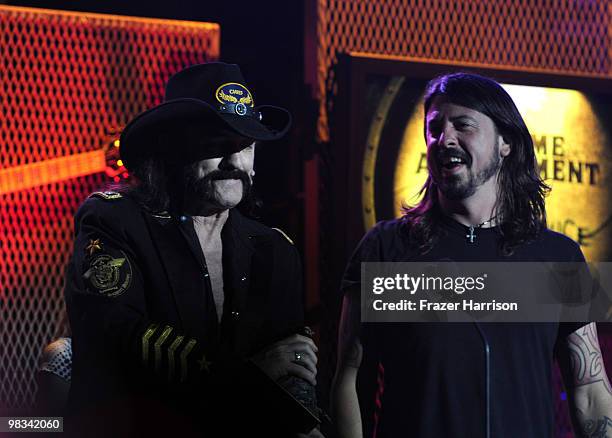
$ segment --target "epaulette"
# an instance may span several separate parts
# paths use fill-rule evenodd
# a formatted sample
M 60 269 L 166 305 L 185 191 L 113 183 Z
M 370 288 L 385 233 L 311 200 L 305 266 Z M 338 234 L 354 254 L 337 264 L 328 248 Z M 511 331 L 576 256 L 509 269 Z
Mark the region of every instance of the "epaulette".
M 278 228 L 271 228 L 274 230 L 280 233 L 290 244 L 294 245 L 294 243 L 292 240 L 285 232 Z
M 103 192 L 99 191 L 91 194 L 90 197 L 96 197 L 101 198 L 107 200 L 114 200 L 122 198 L 123 196 L 122 194 L 117 192 L 111 191 L 107 191 Z

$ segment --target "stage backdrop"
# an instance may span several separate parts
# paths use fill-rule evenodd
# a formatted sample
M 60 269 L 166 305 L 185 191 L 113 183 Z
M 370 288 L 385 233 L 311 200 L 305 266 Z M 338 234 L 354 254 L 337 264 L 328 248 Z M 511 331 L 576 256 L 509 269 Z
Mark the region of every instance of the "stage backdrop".
M 552 190 L 545 203 L 550 227 L 566 234 L 579 243 L 588 261 L 608 261 L 612 259 L 612 113 L 612 80 L 603 75 L 579 74 L 560 75 L 553 72 L 536 72 L 525 69 L 501 69 L 481 64 L 432 61 L 357 53 L 342 56 L 337 72 L 338 92 L 332 127 L 334 192 L 332 196 L 334 209 L 331 217 L 334 222 L 334 260 L 346 260 L 362 235 L 378 221 L 401 216 L 401 206 L 414 205 L 420 200 L 418 193 L 427 176 L 426 149 L 424 137 L 422 97 L 428 80 L 441 74 L 458 71 L 471 71 L 495 78 L 502 83 L 517 105 L 531 133 L 542 177 Z M 572 436 L 560 376 L 556 370 L 554 377 L 556 391 L 557 437 Z M 599 327 L 608 373 L 612 372 L 612 333 L 607 323 Z
M 366 1 L 344 0 L 311 0 L 307 32 L 313 36 L 314 43 L 307 42 L 307 76 L 319 101 L 318 135 L 320 140 L 329 141 L 328 117 L 338 85 L 335 69 L 339 55 L 353 51 L 428 59 L 534 69 L 564 73 L 585 73 L 612 76 L 612 61 L 609 32 L 612 18 L 612 7 L 608 1 L 526 0 L 517 1 L 431 0 L 388 0 Z
M 185 66 L 218 59 L 220 30 L 217 24 L 125 17 L 0 6 L 0 143 L 0 381 L 0 413 L 25 411 L 32 404 L 36 389 L 34 373 L 42 349 L 60 330 L 59 321 L 64 310 L 63 299 L 64 269 L 71 250 L 73 235 L 73 215 L 80 203 L 92 192 L 123 177 L 124 170 L 118 161 L 115 142 L 121 129 L 132 116 L 160 102 L 163 97 L 163 84 L 170 75 Z

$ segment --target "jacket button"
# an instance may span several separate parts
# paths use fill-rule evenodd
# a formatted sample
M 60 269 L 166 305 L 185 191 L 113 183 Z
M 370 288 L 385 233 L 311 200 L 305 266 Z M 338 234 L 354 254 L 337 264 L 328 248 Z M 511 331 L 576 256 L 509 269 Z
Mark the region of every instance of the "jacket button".
M 244 276 L 241 278 L 241 281 L 246 281 L 246 278 L 248 277 Z

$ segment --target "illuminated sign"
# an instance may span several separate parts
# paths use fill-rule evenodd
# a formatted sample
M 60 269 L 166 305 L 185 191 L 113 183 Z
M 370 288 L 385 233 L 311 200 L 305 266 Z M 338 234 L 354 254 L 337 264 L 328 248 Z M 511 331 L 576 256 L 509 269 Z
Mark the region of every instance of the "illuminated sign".
M 610 178 L 612 159 L 612 145 L 605 117 L 609 117 L 609 104 L 575 90 L 514 85 L 504 85 L 520 111 L 531 133 L 541 174 L 552 190 L 546 201 L 548 224 L 551 229 L 564 233 L 580 244 L 587 259 L 595 261 L 604 259 L 611 249 L 612 235 L 612 182 Z M 395 108 L 394 104 L 406 84 L 404 77 L 395 76 L 389 80 L 372 111 L 363 164 L 363 187 L 362 194 L 364 225 L 367 229 L 380 219 L 377 203 L 382 202 L 376 191 L 376 181 L 382 178 L 392 178 L 394 216 L 401 216 L 401 205 L 414 205 L 418 200 L 417 195 L 427 176 L 427 168 L 423 130 L 423 109 L 421 99 L 411 99 L 412 105 L 403 109 L 408 112 L 398 140 L 400 144 L 394 153 L 394 168 L 383 172 L 380 163 L 383 147 L 387 146 L 381 136 Z

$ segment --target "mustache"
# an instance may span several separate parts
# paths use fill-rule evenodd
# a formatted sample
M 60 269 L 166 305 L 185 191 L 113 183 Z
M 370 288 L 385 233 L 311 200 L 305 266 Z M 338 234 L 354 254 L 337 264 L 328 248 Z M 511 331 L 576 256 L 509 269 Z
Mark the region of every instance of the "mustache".
M 234 179 L 249 180 L 249 176 L 246 172 L 236 169 L 232 170 L 217 170 L 213 171 L 206 176 L 204 180 L 208 179 L 209 180 Z
M 185 176 L 185 185 L 187 189 L 197 195 L 206 195 L 210 192 L 211 188 L 210 184 L 214 181 L 218 180 L 233 179 L 241 180 L 245 191 L 248 191 L 251 185 L 251 181 L 249 176 L 246 172 L 236 169 L 231 170 L 215 170 L 206 175 L 204 178 L 199 179 L 194 172 L 188 172 Z

